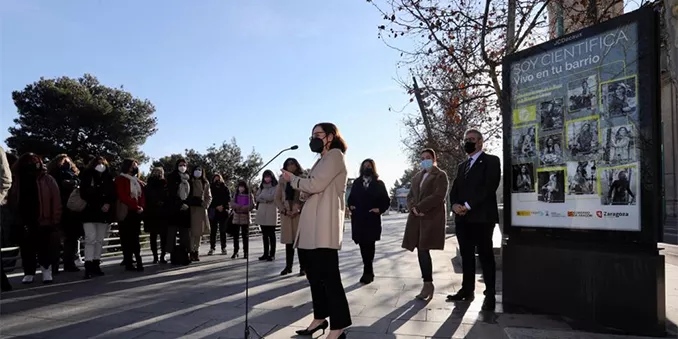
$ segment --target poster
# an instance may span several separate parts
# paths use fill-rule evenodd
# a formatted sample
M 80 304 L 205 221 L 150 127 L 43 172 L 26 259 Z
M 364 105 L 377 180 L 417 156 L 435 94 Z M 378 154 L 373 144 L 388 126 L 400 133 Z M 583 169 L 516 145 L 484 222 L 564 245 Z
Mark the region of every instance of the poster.
M 640 110 L 638 106 L 638 23 L 625 24 L 591 36 L 576 33 L 556 41 L 551 47 L 513 61 L 509 66 L 511 116 L 511 209 L 513 226 L 603 230 L 640 231 L 640 159 L 638 126 Z

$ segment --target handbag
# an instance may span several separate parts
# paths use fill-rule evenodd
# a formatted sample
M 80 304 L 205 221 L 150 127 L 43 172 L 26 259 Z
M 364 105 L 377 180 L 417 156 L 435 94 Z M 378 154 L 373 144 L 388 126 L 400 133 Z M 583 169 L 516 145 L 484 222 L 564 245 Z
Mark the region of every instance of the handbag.
M 67 201 L 67 208 L 72 211 L 77 212 L 82 212 L 85 208 L 87 204 L 88 203 L 84 200 L 83 200 L 80 194 L 80 189 L 81 188 L 77 187 L 70 193 L 68 200 Z

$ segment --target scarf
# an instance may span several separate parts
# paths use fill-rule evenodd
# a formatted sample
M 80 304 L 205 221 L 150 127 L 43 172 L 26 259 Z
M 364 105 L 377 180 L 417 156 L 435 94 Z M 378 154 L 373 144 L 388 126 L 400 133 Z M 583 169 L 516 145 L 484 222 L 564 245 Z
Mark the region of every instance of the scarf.
M 189 196 L 190 190 L 189 175 L 185 173 L 177 173 L 179 174 L 180 182 L 177 193 L 180 199 L 183 201 L 187 200 L 188 196 Z
M 363 177 L 363 186 L 365 189 L 369 188 L 369 186 L 372 180 L 372 177 Z
M 131 198 L 136 199 L 140 197 L 142 193 L 141 186 L 139 182 L 138 178 L 135 177 L 128 174 L 122 174 L 120 175 L 128 179 L 130 183 L 130 194 Z

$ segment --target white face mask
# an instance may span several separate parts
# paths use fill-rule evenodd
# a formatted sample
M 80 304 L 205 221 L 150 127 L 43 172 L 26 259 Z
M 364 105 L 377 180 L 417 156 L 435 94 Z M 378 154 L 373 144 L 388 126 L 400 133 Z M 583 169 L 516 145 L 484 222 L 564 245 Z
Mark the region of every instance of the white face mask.
M 179 166 L 178 169 L 180 173 L 185 173 L 187 168 L 185 167 L 187 166 Z
M 202 171 L 198 170 L 195 170 L 193 173 L 194 177 L 198 178 L 202 176 Z
M 102 173 L 106 170 L 106 166 L 102 164 L 98 164 L 95 168 L 96 171 L 100 173 Z

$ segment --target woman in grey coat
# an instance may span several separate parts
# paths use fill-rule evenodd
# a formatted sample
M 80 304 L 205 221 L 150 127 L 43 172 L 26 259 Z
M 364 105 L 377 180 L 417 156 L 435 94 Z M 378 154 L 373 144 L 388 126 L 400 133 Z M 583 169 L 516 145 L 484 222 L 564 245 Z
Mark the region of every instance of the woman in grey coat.
M 275 201 L 275 195 L 278 183 L 272 171 L 267 170 L 263 172 L 262 182 L 256 196 L 257 205 L 256 222 L 261 228 L 264 252 L 258 260 L 265 261 L 273 261 L 275 257 L 276 247 L 276 238 L 275 231 L 277 226 L 278 214 L 278 210 Z

